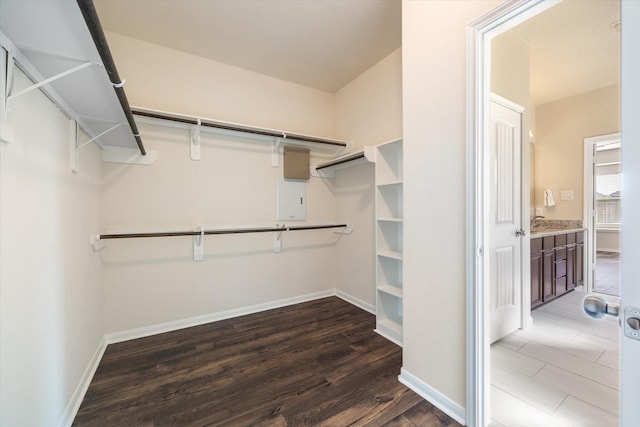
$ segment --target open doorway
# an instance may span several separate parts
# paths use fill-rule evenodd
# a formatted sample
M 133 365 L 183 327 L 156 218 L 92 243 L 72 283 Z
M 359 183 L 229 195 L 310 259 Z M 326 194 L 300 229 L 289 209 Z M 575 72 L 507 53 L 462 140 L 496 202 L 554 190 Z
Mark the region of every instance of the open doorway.
M 584 211 L 583 150 L 585 137 L 619 132 L 619 40 L 616 26 L 619 21 L 619 1 L 562 2 L 495 36 L 491 44 L 491 91 L 525 106 L 522 123 L 524 144 L 532 146 L 531 158 L 522 157 L 523 173 L 530 167 L 530 197 L 522 202 L 527 207 L 522 226 L 531 238 L 522 239 L 523 252 L 531 257 L 531 271 L 523 267 L 523 309 L 530 314 L 530 325 L 523 318 L 522 327 L 492 345 L 490 352 L 492 419 L 498 425 L 617 425 L 619 414 L 619 330 L 616 319 L 610 318 L 603 322 L 595 321 L 582 313 L 582 300 L 587 292 L 597 288 L 596 228 L 592 237 L 584 236 L 591 228 Z M 537 266 L 548 276 L 548 289 L 542 289 L 539 301 L 529 284 Z M 538 237 L 546 258 L 534 265 L 533 239 Z M 594 253 L 575 249 L 585 242 Z M 591 277 L 583 274 L 588 270 L 596 272 Z M 488 277 L 496 274 L 489 265 Z M 579 271 L 584 280 L 576 280 Z
M 584 138 L 584 189 L 585 211 L 584 215 L 590 244 L 587 249 L 587 265 L 588 291 L 616 297 L 620 297 L 621 274 L 620 267 L 621 245 L 621 220 L 622 170 L 621 141 L 619 132 L 595 137 Z

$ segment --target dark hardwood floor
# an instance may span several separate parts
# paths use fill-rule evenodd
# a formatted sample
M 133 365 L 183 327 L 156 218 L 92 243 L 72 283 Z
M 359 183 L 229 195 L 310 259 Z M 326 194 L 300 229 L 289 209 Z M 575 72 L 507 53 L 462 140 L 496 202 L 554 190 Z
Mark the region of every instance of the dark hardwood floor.
M 402 349 L 373 332 L 375 321 L 374 316 L 336 297 L 332 297 L 108 346 L 74 422 L 73 426 L 200 426 L 209 425 L 232 426 L 459 426 L 456 422 L 398 382 Z

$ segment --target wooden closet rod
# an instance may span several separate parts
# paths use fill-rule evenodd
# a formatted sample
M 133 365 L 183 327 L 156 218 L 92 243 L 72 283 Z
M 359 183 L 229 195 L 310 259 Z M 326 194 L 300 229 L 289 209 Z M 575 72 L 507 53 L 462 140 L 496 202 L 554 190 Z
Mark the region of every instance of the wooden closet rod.
M 131 130 L 138 146 L 139 150 L 142 155 L 146 155 L 146 151 L 142 142 L 137 126 L 133 117 L 129 103 L 123 88 L 124 84 L 121 80 L 111 53 L 92 0 L 76 0 L 99 54 L 104 67 L 107 73 Z
M 347 143 L 342 141 L 284 132 L 241 125 L 211 120 L 164 113 L 162 112 L 132 107 L 133 114 L 137 116 L 177 122 L 192 125 L 199 125 L 203 127 L 215 128 L 225 130 L 261 135 L 271 137 L 282 138 L 311 143 L 329 145 L 337 147 L 346 147 Z
M 131 238 L 164 237 L 189 236 L 210 235 L 233 234 L 253 233 L 274 232 L 312 230 L 338 228 L 348 227 L 348 224 L 330 224 L 328 225 L 289 226 L 278 227 L 258 228 L 242 228 L 236 229 L 214 230 L 192 231 L 163 232 L 133 233 L 121 233 L 103 234 L 96 236 L 98 240 Z

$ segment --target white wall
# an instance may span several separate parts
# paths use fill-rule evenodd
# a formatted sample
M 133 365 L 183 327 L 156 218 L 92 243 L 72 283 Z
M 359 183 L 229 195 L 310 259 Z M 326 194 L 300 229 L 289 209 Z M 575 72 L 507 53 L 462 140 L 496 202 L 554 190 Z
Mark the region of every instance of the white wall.
M 491 9 L 499 5 L 501 1 L 403 1 L 403 106 L 404 154 L 404 331 L 403 368 L 423 383 L 460 406 L 465 407 L 466 379 L 465 303 L 466 203 L 465 195 L 466 43 L 467 25 Z
M 12 100 L 7 118 L 0 114 L 3 133 L 12 128 L 15 136 L 10 144 L 0 142 L 0 355 L 0 424 L 4 426 L 53 426 L 61 422 L 77 387 L 99 346 L 103 333 L 101 263 L 89 244 L 90 232 L 98 229 L 100 214 L 100 165 L 98 149 L 92 143 L 81 150 L 79 174 L 71 173 L 69 159 L 70 133 L 68 120 L 39 90 Z M 14 91 L 30 84 L 21 72 L 16 71 Z M 4 83 L 5 71 L 3 59 L 0 78 Z

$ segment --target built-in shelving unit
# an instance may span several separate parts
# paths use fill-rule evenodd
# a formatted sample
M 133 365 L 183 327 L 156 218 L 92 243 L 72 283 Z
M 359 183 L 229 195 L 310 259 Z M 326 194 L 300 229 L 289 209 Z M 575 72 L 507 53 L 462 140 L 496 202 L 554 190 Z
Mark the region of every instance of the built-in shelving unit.
M 376 185 L 375 203 L 376 221 L 376 299 L 377 309 L 376 332 L 402 346 L 403 329 L 402 324 L 403 303 L 402 276 L 403 254 L 403 158 L 402 140 L 395 140 L 376 147 L 375 181 Z

